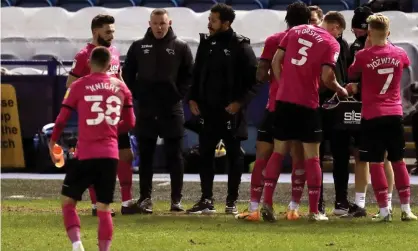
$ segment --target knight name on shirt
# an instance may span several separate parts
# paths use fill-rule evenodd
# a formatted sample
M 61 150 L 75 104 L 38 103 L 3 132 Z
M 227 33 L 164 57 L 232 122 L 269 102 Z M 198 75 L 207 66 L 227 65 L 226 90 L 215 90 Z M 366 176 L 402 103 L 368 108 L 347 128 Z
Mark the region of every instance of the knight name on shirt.
M 371 63 L 367 64 L 367 68 L 372 68 L 373 71 L 376 67 L 377 67 L 383 64 L 391 64 L 397 67 L 399 66 L 400 60 L 388 57 L 383 57 L 385 58 L 378 58 L 372 61 Z
M 85 88 L 94 92 L 98 90 L 104 89 L 106 90 L 110 90 L 114 92 L 115 93 L 119 92 L 120 88 L 117 86 L 113 84 L 109 83 L 105 83 L 101 82 L 103 83 L 97 83 L 93 85 L 89 85 Z
M 315 31 L 311 29 L 307 28 L 306 28 L 302 30 L 296 30 L 297 34 L 307 34 L 311 36 L 315 39 L 316 39 L 319 44 L 321 42 L 324 41 L 320 34 L 319 34 Z

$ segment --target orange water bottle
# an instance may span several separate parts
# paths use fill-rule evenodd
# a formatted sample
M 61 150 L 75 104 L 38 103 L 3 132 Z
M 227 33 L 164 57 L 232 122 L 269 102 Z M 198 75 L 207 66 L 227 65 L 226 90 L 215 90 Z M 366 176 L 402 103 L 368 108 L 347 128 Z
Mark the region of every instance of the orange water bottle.
M 62 148 L 62 147 L 57 144 L 55 144 L 53 148 L 53 154 L 55 158 L 55 165 L 58 169 L 59 168 L 63 167 L 65 163 L 64 156 L 64 152 Z

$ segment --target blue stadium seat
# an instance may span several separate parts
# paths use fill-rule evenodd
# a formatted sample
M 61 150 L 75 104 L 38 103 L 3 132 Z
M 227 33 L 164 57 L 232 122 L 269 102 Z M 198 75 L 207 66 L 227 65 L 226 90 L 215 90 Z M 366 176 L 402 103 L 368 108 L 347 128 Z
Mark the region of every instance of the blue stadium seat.
M 59 6 L 66 9 L 68 11 L 74 12 L 86 7 L 91 7 L 96 5 L 97 1 L 95 0 L 59 0 L 57 4 Z
M 34 7 L 46 7 L 55 6 L 56 2 L 55 0 L 21 0 L 23 1 L 19 1 L 17 4 L 18 7 L 27 7 L 25 8 Z
M 145 7 L 156 8 L 177 7 L 179 7 L 183 5 L 183 1 L 181 0 L 143 0 L 141 4 L 141 5 Z
M 2 0 L 1 3 L 1 7 L 4 7 L 15 6 L 17 2 L 17 0 Z
M 324 14 L 328 12 L 329 11 L 337 11 L 348 10 L 350 9 L 349 6 L 346 1 L 342 0 L 312 0 L 311 3 L 311 5 L 317 5 L 323 10 Z
M 297 1 L 295 0 L 270 0 L 269 4 L 270 8 L 270 9 L 279 10 L 286 10 L 287 6 L 292 3 Z M 310 4 L 310 0 L 302 0 L 302 2 L 304 2 L 309 5 Z
M 208 10 L 215 4 L 218 2 L 222 2 L 224 1 L 208 0 L 186 0 L 185 5 L 185 7 L 187 7 L 191 9 L 196 12 L 204 12 Z
M 134 0 L 100 0 L 100 5 L 107 8 L 118 8 L 131 7 L 136 5 L 136 4 Z
M 266 0 L 227 0 L 226 3 L 230 5 L 236 10 L 247 10 L 260 9 L 267 8 L 268 6 L 268 1 Z

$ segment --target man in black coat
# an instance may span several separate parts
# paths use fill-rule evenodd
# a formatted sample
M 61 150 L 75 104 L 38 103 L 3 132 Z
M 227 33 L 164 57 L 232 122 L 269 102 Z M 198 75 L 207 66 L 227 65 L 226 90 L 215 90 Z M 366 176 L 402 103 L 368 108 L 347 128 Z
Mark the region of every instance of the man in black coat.
M 182 153 L 184 130 L 184 114 L 182 101 L 189 89 L 192 82 L 193 58 L 191 51 L 186 42 L 177 38 L 172 29 L 168 13 L 165 9 L 155 9 L 151 14 L 149 23 L 150 27 L 143 38 L 133 43 L 129 49 L 123 69 L 123 78 L 132 92 L 137 104 L 136 138 L 138 142 L 141 161 L 140 168 L 140 196 L 138 203 L 141 213 L 152 213 L 152 203 L 151 199 L 154 155 L 158 136 L 164 139 L 164 144 L 166 155 L 166 162 L 170 171 L 171 185 L 171 211 L 183 211 L 181 204 L 184 168 Z
M 241 178 L 244 167 L 244 159 L 240 144 L 242 140 L 246 140 L 248 136 L 245 112 L 247 105 L 255 94 L 257 61 L 248 38 L 236 34 L 231 27 L 235 17 L 234 11 L 230 6 L 223 4 L 216 4 L 211 9 L 208 27 L 210 34 L 200 34 L 200 42 L 195 60 L 194 79 L 190 94 L 189 101 L 191 112 L 200 119 L 201 127 L 199 134 L 199 143 L 201 159 L 200 172 L 202 195 L 201 200 L 186 212 L 193 214 L 210 213 L 216 212 L 213 203 L 213 189 L 214 171 L 213 164 L 215 148 L 220 139 L 223 139 L 229 161 L 228 182 L 228 192 L 225 213 L 237 214 L 236 202 Z

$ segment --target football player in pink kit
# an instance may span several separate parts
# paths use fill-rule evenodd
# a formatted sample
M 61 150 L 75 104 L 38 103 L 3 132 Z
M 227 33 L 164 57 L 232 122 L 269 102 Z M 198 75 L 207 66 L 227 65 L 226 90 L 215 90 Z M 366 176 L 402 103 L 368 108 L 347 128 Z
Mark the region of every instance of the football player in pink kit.
M 91 27 L 93 34 L 93 41 L 80 51 L 75 57 L 72 69 L 67 80 L 67 88 L 69 88 L 72 82 L 79 78 L 90 74 L 90 68 L 88 64 L 88 60 L 93 49 L 97 46 L 104 46 L 108 48 L 112 55 L 110 64 L 110 68 L 107 73 L 109 75 L 121 79 L 120 64 L 119 58 L 120 56 L 119 52 L 111 43 L 113 39 L 113 34 L 115 30 L 114 23 L 115 21 L 113 17 L 108 15 L 98 15 L 92 19 Z M 133 155 L 130 146 L 130 140 L 127 132 L 118 136 L 120 159 L 118 163 L 118 176 L 121 189 L 122 201 L 121 214 L 132 214 L 137 213 L 138 209 L 132 201 L 132 165 Z M 92 215 L 97 216 L 96 203 L 96 195 L 93 187 L 89 187 L 89 192 L 92 203 Z M 114 216 L 114 212 L 112 212 L 112 216 Z
M 320 26 L 304 25 L 297 26 L 289 30 L 285 37 L 283 38 L 275 55 L 272 64 L 274 76 L 279 80 L 279 86 L 276 97 L 276 106 L 274 122 L 274 151 L 267 164 L 265 172 L 264 193 L 264 203 L 261 211 L 264 221 L 276 221 L 273 208 L 273 195 L 281 170 L 283 158 L 288 152 L 292 142 L 302 142 L 305 155 L 304 165 L 309 194 L 310 219 L 317 221 L 329 219 L 318 212 L 318 205 L 321 183 L 321 171 L 319 159 L 319 147 L 322 137 L 321 119 L 318 108 L 319 104 L 318 88 L 321 80 L 329 89 L 336 91 L 341 96 L 346 96 L 348 92 L 337 83 L 333 69 L 339 55 L 340 46 L 335 38 L 341 35 L 345 27 L 345 19 L 339 12 L 328 12 Z
M 311 16 L 310 11 L 305 3 L 299 1 L 291 4 L 287 7 L 287 13 L 285 19 L 288 25 L 289 29 L 272 35 L 266 39 L 264 48 L 260 60 L 257 71 L 257 80 L 261 83 L 270 82 L 269 96 L 265 113 L 263 120 L 258 130 L 256 146 L 256 159 L 251 178 L 251 192 L 250 204 L 247 210 L 237 215 L 236 219 L 244 219 L 250 221 L 256 221 L 260 220 L 260 214 L 258 209 L 263 191 L 263 179 L 262 174 L 273 151 L 273 128 L 274 114 L 276 99 L 276 94 L 278 87 L 278 82 L 273 75 L 268 73 L 271 69 L 271 62 L 280 42 L 290 28 L 304 24 L 308 24 Z M 291 152 L 293 164 L 292 181 L 292 201 L 299 203 L 301 198 L 305 181 L 303 162 L 303 149 L 301 143 L 293 144 Z M 287 216 L 290 220 L 298 218 L 297 210 Z
M 118 145 L 118 133 L 125 133 L 134 127 L 135 121 L 132 102 L 132 96 L 128 88 L 122 81 L 106 74 L 110 67 L 111 53 L 106 47 L 96 47 L 91 53 L 89 64 L 92 73 L 72 83 L 65 96 L 60 113 L 57 117 L 49 145 L 52 160 L 55 162 L 53 149 L 73 111 L 77 111 L 79 132 L 78 145 L 78 165 L 67 171 L 62 188 L 62 210 L 67 234 L 73 245 L 73 251 L 84 251 L 80 236 L 80 220 L 76 211 L 76 203 L 82 199 L 82 195 L 89 186 L 93 185 L 97 193 L 97 214 L 99 219 L 98 234 L 99 251 L 109 251 L 113 233 L 113 224 L 109 205 L 113 200 L 119 156 Z
M 361 50 L 355 55 L 355 59 L 349 70 L 349 76 L 352 80 L 361 76 L 362 112 L 361 131 L 362 137 L 359 149 L 361 162 L 369 162 L 372 186 L 380 209 L 379 214 L 373 217 L 373 221 L 392 221 L 392 216 L 388 204 L 388 187 L 384 167 L 385 150 L 388 152 L 387 159 L 392 162 L 395 179 L 395 185 L 398 191 L 401 204 L 401 219 L 406 221 L 418 219 L 411 211 L 410 204 L 410 181 L 404 160 L 404 151 L 405 147 L 404 130 L 402 120 L 403 112 L 401 100 L 401 81 L 403 69 L 411 64 L 405 51 L 387 41 L 389 34 L 389 18 L 381 14 L 375 14 L 368 17 L 368 37 L 371 47 Z M 351 84 L 346 87 L 350 93 L 355 93 L 359 90 L 356 85 Z

